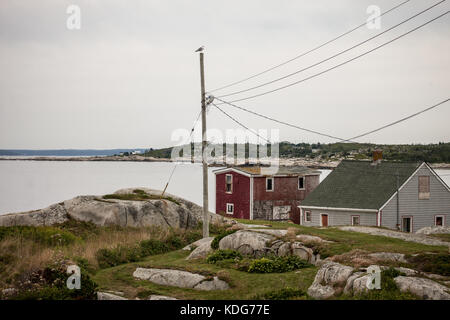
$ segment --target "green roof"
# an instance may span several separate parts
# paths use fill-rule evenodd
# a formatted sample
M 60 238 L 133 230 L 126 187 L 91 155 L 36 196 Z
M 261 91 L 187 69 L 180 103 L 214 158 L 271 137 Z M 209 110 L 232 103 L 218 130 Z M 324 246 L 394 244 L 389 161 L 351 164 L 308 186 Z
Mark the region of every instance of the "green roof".
M 397 189 L 397 172 L 399 176 L 399 187 L 412 175 L 421 163 L 417 162 L 393 162 L 383 161 L 374 166 L 371 161 L 354 161 L 344 160 L 309 194 L 301 204 L 301 206 L 311 206 L 337 208 L 372 209 L 378 209 L 394 194 Z

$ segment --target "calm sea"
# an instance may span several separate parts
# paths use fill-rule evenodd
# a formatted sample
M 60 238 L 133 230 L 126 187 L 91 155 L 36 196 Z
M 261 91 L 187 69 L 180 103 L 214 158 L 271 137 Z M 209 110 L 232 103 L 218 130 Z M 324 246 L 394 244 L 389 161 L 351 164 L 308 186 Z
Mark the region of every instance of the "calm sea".
M 81 195 L 100 195 L 110 193 L 122 188 L 135 187 L 147 187 L 162 190 L 168 180 L 174 164 L 161 162 L 112 162 L 76 161 L 6 161 L 0 161 L 0 214 L 38 209 Z M 179 164 L 168 187 L 167 192 L 187 199 L 202 206 L 202 169 L 201 164 Z M 209 205 L 210 209 L 213 213 L 215 209 L 214 175 L 212 171 L 219 168 L 209 168 Z M 450 185 L 450 170 L 436 170 L 439 175 Z M 321 170 L 321 181 L 329 174 L 331 170 Z

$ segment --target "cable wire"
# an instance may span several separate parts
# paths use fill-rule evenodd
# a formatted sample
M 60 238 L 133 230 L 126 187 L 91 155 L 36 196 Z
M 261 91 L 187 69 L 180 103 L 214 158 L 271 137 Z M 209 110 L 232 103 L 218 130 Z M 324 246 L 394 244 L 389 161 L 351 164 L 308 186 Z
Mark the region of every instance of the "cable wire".
M 314 48 L 300 54 L 284 62 L 264 70 L 264 71 L 258 73 L 241 80 L 223 86 L 212 90 L 208 91 L 209 93 L 217 91 L 236 85 L 254 78 L 271 71 L 285 65 L 319 49 L 347 35 L 359 29 L 364 26 L 369 22 L 371 22 L 396 9 L 402 6 L 411 0 L 407 0 L 403 2 L 382 13 L 378 16 L 366 21 L 363 23 L 343 33 L 338 36 L 319 45 Z
M 279 81 L 283 80 L 310 69 L 321 64 L 341 55 L 362 45 L 390 31 L 413 19 L 426 12 L 430 10 L 440 4 L 447 0 L 441 0 L 433 5 L 421 11 L 393 26 L 351 47 L 337 53 L 327 58 L 306 67 L 286 75 L 278 78 L 250 88 L 241 90 L 218 96 L 219 98 L 231 96 L 246 92 L 260 88 Z
M 448 10 L 434 18 L 396 37 L 378 46 L 367 51 L 352 58 L 320 72 L 307 77 L 289 84 L 276 88 L 272 90 L 246 97 L 230 101 L 230 103 L 243 101 L 256 98 L 262 96 L 282 90 L 306 81 L 319 76 L 351 62 L 360 58 L 381 48 L 409 34 L 423 27 L 448 14 L 450 12 Z
M 304 131 L 339 140 L 341 142 L 348 142 L 359 143 L 354 140 L 373 133 L 384 129 L 417 116 L 421 114 L 431 110 L 449 101 L 449 98 L 445 99 L 438 103 L 432 106 L 410 115 L 390 123 L 383 126 L 348 139 L 344 139 L 334 136 L 313 130 L 305 128 L 276 119 L 242 107 L 230 102 L 225 101 L 219 98 L 215 98 L 223 103 L 244 111 L 248 113 L 253 114 L 271 121 Z

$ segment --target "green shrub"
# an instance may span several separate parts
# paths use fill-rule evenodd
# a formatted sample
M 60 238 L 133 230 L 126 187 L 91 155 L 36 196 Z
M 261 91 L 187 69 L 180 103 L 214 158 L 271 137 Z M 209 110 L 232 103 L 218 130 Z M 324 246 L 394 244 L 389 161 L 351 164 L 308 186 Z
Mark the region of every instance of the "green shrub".
M 220 233 L 220 234 L 215 237 L 211 243 L 211 248 L 214 249 L 218 249 L 219 247 L 219 243 L 221 239 L 227 236 L 236 232 L 238 230 L 227 230 L 229 231 L 224 231 Z
M 141 257 L 142 256 L 147 256 L 164 253 L 170 251 L 169 247 L 166 243 L 159 240 L 154 239 L 150 239 L 148 240 L 144 240 L 140 242 Z
M 288 288 L 284 288 L 277 290 L 270 291 L 264 294 L 256 295 L 253 300 L 285 300 L 297 297 L 300 297 L 305 296 L 305 292 L 300 289 L 298 289 L 287 287 Z
M 98 226 L 91 222 L 82 221 L 78 221 L 74 219 L 69 219 L 69 220 L 61 224 L 56 225 L 55 227 L 57 227 L 61 229 L 69 232 L 83 239 L 86 239 L 90 237 L 98 235 L 100 232 L 101 227 Z
M 88 274 L 82 271 L 81 274 L 81 285 L 80 289 L 68 289 L 66 284 L 67 280 L 70 275 L 67 274 L 65 269 L 58 266 L 51 266 L 44 269 L 42 275 L 45 282 L 41 287 L 23 291 L 13 298 L 17 300 L 91 300 L 96 298 L 97 284 L 90 278 Z
M 207 263 L 214 264 L 218 262 L 219 261 L 232 259 L 230 260 L 238 260 L 242 259 L 242 255 L 238 252 L 234 250 L 227 249 L 225 250 L 218 250 L 209 255 L 206 259 Z
M 42 226 L 34 227 L 36 226 L 13 226 L 11 227 L 0 227 L 0 241 L 6 238 L 11 237 L 19 238 L 20 237 L 24 239 L 31 240 L 36 243 L 43 245 L 52 246 L 62 246 L 67 245 L 73 243 L 80 239 L 68 231 L 62 230 L 56 227 Z
M 287 257 L 282 257 L 264 258 L 253 260 L 250 264 L 247 271 L 250 273 L 280 273 L 287 272 L 303 268 L 309 267 L 310 264 L 296 256 L 285 256 Z

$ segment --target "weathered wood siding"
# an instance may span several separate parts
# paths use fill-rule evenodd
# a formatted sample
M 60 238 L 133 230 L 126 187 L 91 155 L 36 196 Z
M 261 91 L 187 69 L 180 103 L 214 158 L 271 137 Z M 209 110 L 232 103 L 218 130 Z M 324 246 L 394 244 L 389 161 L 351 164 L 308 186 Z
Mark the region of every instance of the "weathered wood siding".
M 360 217 L 360 225 L 365 226 L 377 226 L 377 212 L 360 212 L 331 210 L 317 209 L 303 209 L 303 220 L 301 224 L 305 226 L 321 226 L 321 214 L 328 214 L 328 226 L 336 226 L 351 225 L 351 217 L 355 215 Z M 305 222 L 305 211 L 311 211 L 311 222 Z
M 434 226 L 434 219 L 436 215 L 444 215 L 444 225 L 449 225 L 450 211 L 450 192 L 425 164 L 414 175 L 399 192 L 399 223 L 401 224 L 402 216 L 412 216 L 413 233 L 424 227 Z M 397 200 L 395 195 L 382 210 L 381 226 L 389 228 L 396 229 L 397 219 Z M 419 176 L 430 176 L 430 198 L 419 200 Z

